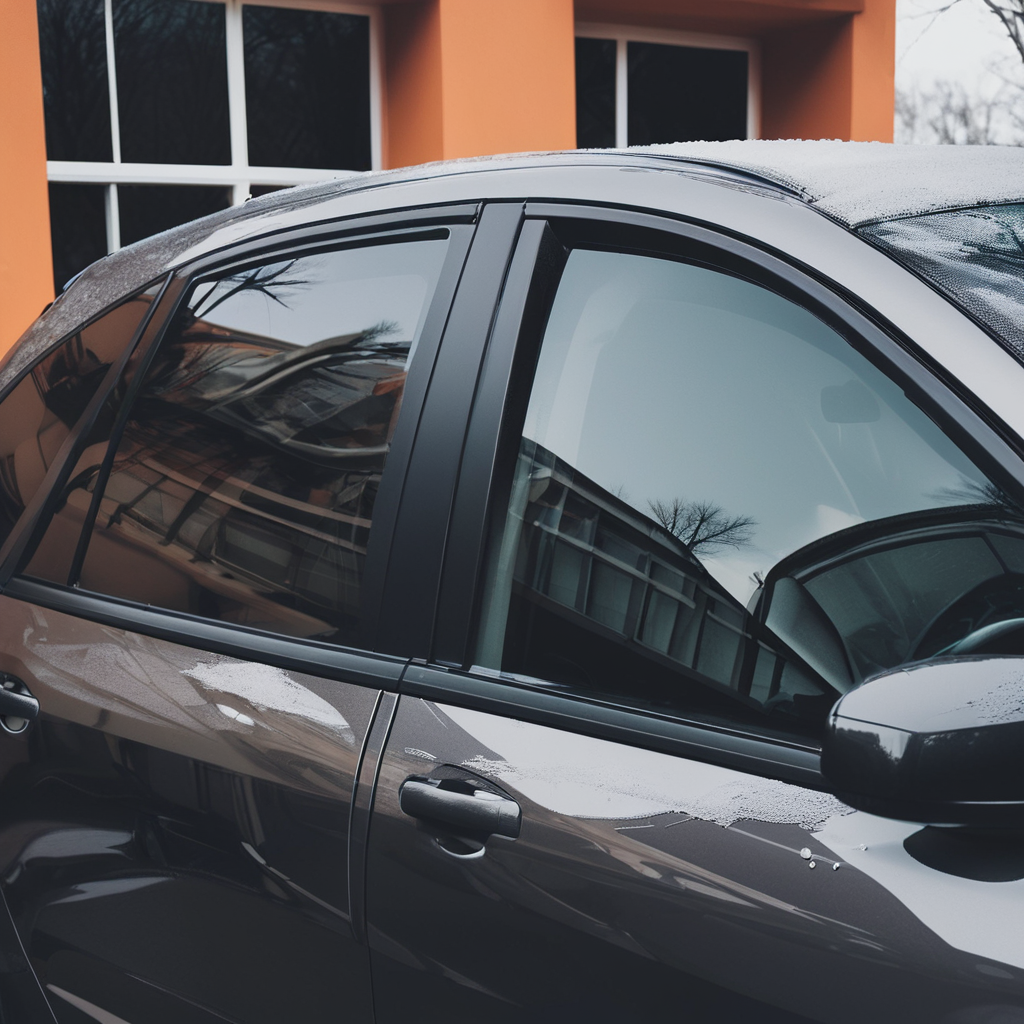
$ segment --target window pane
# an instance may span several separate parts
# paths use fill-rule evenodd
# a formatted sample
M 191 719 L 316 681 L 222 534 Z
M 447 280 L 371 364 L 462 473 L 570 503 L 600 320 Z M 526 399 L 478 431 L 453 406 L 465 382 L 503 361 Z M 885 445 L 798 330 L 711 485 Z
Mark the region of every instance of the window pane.
M 124 431 L 104 494 L 81 577 L 82 587 L 149 604 L 282 633 L 358 643 L 361 584 L 375 498 L 401 403 L 406 372 L 448 244 L 438 238 L 308 255 L 246 270 L 197 285 L 163 341 Z
M 1024 545 L 1024 512 L 977 468 L 889 379 L 812 314 L 757 285 L 701 267 L 639 255 L 577 250 L 569 258 L 542 343 L 503 537 L 494 540 L 476 661 L 486 667 L 556 681 L 592 694 L 784 735 L 814 736 L 837 696 L 879 671 L 938 654 L 1024 652 L 1024 568 L 1012 544 Z
M 748 54 L 743 51 L 719 50 L 649 43 L 629 42 L 628 48 L 628 142 L 630 146 L 689 141 L 718 141 L 747 138 L 747 120 Z
M 110 366 L 124 350 L 152 300 L 152 294 L 144 294 L 131 299 L 74 335 L 41 359 L 0 404 L 0 545 L 4 542 L 18 517 L 34 496 L 64 441 L 86 407 Z
M 246 5 L 243 15 L 249 161 L 251 165 L 367 170 L 371 167 L 369 87 L 369 17 L 344 14 Z
M 43 87 L 47 158 L 53 160 L 109 161 L 112 157 L 109 91 L 107 77 L 103 0 L 37 0 Z
M 224 4 L 194 0 L 113 0 L 115 56 L 122 159 L 127 162 L 230 164 Z
M 60 294 L 67 282 L 83 269 L 107 253 L 105 202 L 106 186 L 56 183 L 50 183 L 49 188 L 50 221 L 55 291 Z
M 615 146 L 615 84 L 616 44 L 615 40 L 576 38 L 575 43 L 576 104 L 576 144 L 578 148 L 606 148 Z
M 231 190 L 217 186 L 118 185 L 120 217 L 121 243 L 125 245 L 200 217 L 225 209 L 231 205 Z

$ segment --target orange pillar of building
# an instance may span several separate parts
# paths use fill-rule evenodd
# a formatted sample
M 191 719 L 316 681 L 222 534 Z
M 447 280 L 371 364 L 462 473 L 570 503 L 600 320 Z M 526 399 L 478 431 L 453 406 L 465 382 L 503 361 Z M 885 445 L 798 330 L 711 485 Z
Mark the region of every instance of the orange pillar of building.
M 575 138 L 574 0 L 428 0 L 419 4 L 389 5 L 386 9 L 386 104 L 388 109 L 385 156 L 387 166 L 400 166 L 434 160 L 522 151 L 574 148 Z
M 4 200 L 0 217 L 0 353 L 1 357 L 53 297 L 44 121 L 36 0 L 3 0 L 3 29 L 0 33 L 0 194 Z
M 789 25 L 762 38 L 762 138 L 832 138 L 861 141 L 893 141 L 896 0 L 864 0 L 861 11 L 799 25 Z

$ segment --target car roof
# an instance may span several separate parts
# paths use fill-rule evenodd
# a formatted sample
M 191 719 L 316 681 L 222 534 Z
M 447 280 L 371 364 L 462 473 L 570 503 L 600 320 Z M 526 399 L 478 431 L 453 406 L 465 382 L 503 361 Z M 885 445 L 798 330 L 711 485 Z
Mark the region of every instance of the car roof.
M 528 174 L 534 191 L 547 173 L 561 180 L 553 194 L 565 194 L 565 172 L 583 166 L 646 171 L 668 170 L 752 191 L 765 191 L 815 209 L 848 228 L 880 220 L 968 206 L 1024 200 L 1024 149 L 1009 147 L 908 146 L 830 141 L 739 141 L 716 143 L 685 143 L 615 150 L 587 150 L 464 159 L 354 175 L 276 192 L 137 242 L 91 265 L 54 305 L 29 328 L 0 364 L 0 389 L 44 351 L 94 315 L 196 255 L 212 252 L 240 238 L 253 238 L 289 226 L 346 216 L 349 203 L 379 192 L 383 206 L 394 205 L 386 192 L 393 185 L 406 201 L 422 205 L 451 200 L 455 178 L 463 185 L 467 201 L 510 192 L 510 181 Z

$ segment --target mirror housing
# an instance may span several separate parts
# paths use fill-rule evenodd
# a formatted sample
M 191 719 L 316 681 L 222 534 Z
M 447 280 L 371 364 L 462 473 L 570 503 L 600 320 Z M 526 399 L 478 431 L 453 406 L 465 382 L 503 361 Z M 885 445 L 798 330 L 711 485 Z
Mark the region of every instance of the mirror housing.
M 885 817 L 924 823 L 1006 828 L 1024 827 L 1024 657 L 959 657 L 911 665 L 873 678 L 841 698 L 831 710 L 822 747 L 821 769 L 838 797 L 853 807 Z

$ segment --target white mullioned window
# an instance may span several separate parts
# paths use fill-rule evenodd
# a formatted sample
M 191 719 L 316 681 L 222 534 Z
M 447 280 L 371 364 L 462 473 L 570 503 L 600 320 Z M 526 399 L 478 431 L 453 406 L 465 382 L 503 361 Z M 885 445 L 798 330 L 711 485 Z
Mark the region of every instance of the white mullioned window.
M 577 145 L 583 148 L 618 147 L 680 141 L 758 138 L 760 125 L 760 48 L 756 39 L 593 23 L 576 24 Z
M 274 189 L 357 173 L 381 167 L 381 16 L 378 8 L 321 0 L 38 0 L 56 285 L 98 257 L 141 237 Z

